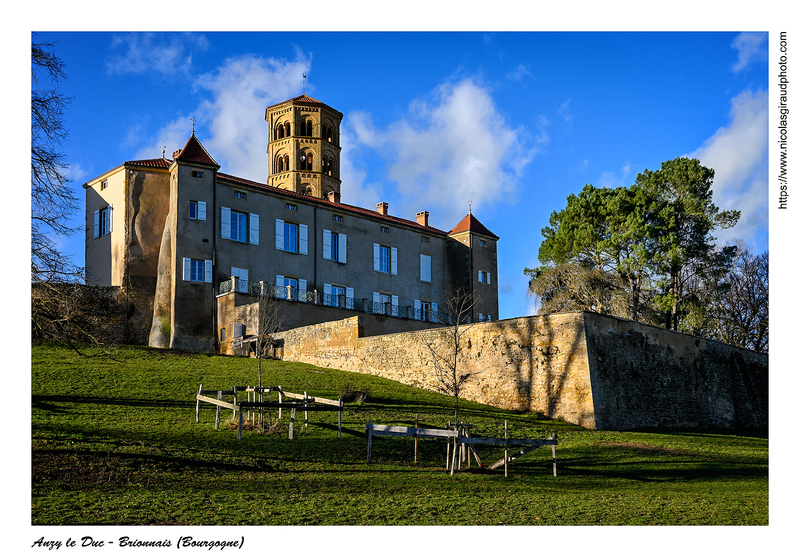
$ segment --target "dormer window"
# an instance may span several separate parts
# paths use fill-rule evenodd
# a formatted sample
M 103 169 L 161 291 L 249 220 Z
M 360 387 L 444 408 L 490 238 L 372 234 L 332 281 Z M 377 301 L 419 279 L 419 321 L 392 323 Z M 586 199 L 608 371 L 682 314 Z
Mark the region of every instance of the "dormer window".
M 236 198 L 247 200 L 247 197 L 246 193 L 238 190 L 234 190 L 233 195 Z
M 204 176 L 204 172 L 200 171 L 192 171 L 192 177 L 195 178 L 203 178 Z

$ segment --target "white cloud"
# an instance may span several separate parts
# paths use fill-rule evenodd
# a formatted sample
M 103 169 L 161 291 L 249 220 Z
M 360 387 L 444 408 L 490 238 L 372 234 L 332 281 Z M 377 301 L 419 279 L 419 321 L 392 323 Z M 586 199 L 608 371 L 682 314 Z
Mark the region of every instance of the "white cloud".
M 509 127 L 498 110 L 488 90 L 468 78 L 459 82 L 442 84 L 429 99 L 411 103 L 407 116 L 383 129 L 376 128 L 367 114 L 348 115 L 357 142 L 372 149 L 389 164 L 388 178 L 396 183 L 401 209 L 393 214 L 408 216 L 422 210 L 430 211 L 433 225 L 445 229 L 455 225 L 467 212 L 469 199 L 478 214 L 486 214 L 488 208 L 515 198 L 517 181 L 523 169 L 532 159 L 536 151 L 525 145 L 525 131 Z
M 717 230 L 717 238 L 722 242 L 740 238 L 752 243 L 754 238 L 765 237 L 768 229 L 768 208 L 767 204 L 768 188 L 768 91 L 751 91 L 747 90 L 731 100 L 731 124 L 721 128 L 698 149 L 688 156 L 700 159 L 702 165 L 715 169 L 715 177 L 713 185 L 713 201 L 721 210 L 738 209 L 742 213 L 738 224 L 730 230 Z M 759 251 L 767 248 L 765 244 L 756 246 Z
M 567 100 L 561 105 L 557 111 L 558 115 L 562 117 L 566 122 L 570 122 L 572 118 L 572 113 L 570 107 L 570 101 L 572 100 Z
M 630 185 L 629 181 L 629 177 L 631 174 L 631 166 L 630 162 L 626 162 L 618 171 L 613 171 L 603 172 L 600 178 L 597 182 L 596 187 L 605 188 L 609 188 L 626 187 Z M 588 165 L 588 160 L 584 160 L 584 167 Z
M 734 73 L 738 73 L 749 66 L 752 61 L 766 61 L 768 57 L 766 47 L 767 33 L 740 33 L 734 40 L 731 46 L 738 51 L 738 59 L 732 69 Z
M 221 172 L 264 183 L 269 175 L 266 150 L 268 135 L 267 125 L 264 119 L 265 109 L 269 106 L 296 96 L 302 91 L 302 73 L 309 74 L 310 60 L 298 51 L 296 59 L 291 61 L 247 55 L 229 59 L 215 71 L 198 76 L 194 87 L 209 92 L 209 97 L 187 115 L 181 114 L 160 129 L 137 154 L 136 158 L 153 158 L 161 156 L 162 142 L 166 144 L 166 157 L 170 157 L 175 150 L 183 147 L 191 135 L 192 127 L 191 117 L 196 119 L 196 136 L 221 166 Z
M 513 81 L 519 81 L 527 76 L 534 77 L 533 73 L 529 70 L 527 66 L 521 63 L 505 76 Z
M 192 56 L 194 51 L 205 51 L 209 45 L 207 39 L 202 35 L 186 33 L 173 34 L 153 33 L 129 33 L 131 34 L 115 35 L 112 40 L 111 49 L 122 49 L 123 53 L 112 55 L 106 65 L 108 71 L 113 74 L 140 73 L 158 74 L 168 76 L 179 74 L 185 76 L 190 72 L 192 64 Z

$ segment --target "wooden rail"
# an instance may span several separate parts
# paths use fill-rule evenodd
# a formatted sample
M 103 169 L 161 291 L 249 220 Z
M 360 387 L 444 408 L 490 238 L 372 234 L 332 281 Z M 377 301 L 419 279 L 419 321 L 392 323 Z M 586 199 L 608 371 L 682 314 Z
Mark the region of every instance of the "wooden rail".
M 234 419 L 239 413 L 238 440 L 242 437 L 244 414 L 243 410 L 248 409 L 278 408 L 278 419 L 281 419 L 282 408 L 291 409 L 289 429 L 289 439 L 293 439 L 295 415 L 298 410 L 305 412 L 305 426 L 308 426 L 308 412 L 319 411 L 333 411 L 338 412 L 338 433 L 340 438 L 342 434 L 342 416 L 344 405 L 343 401 L 310 396 L 306 393 L 301 394 L 282 391 L 281 386 L 275 387 L 253 387 L 235 386 L 230 390 L 204 390 L 201 384 L 196 397 L 196 421 L 199 422 L 199 415 L 200 403 L 203 402 L 214 405 L 216 409 L 215 429 L 218 429 L 220 420 L 220 408 L 232 409 Z M 241 390 L 248 393 L 248 401 L 238 401 L 238 394 Z M 271 394 L 273 390 L 278 392 L 279 402 L 271 402 Z M 302 404 L 298 402 L 283 402 L 283 397 L 296 400 L 303 400 Z M 222 396 L 233 396 L 233 403 L 222 400 Z M 264 402 L 263 397 L 263 392 L 269 392 L 270 400 Z M 260 393 L 262 400 L 255 400 Z M 250 400 L 250 393 L 253 393 L 253 401 Z M 216 399 L 206 395 L 216 395 Z
M 553 455 L 553 476 L 557 476 L 555 447 L 558 443 L 556 434 L 554 432 L 549 439 L 508 439 L 507 421 L 505 425 L 505 438 L 472 437 L 459 434 L 458 429 L 439 429 L 373 424 L 369 419 L 366 429 L 368 444 L 367 464 L 371 462 L 372 444 L 372 436 L 419 437 L 437 437 L 453 439 L 455 445 L 465 447 L 474 455 L 479 466 L 481 466 L 481 461 L 473 445 L 499 445 L 504 447 L 505 451 L 504 458 L 488 466 L 489 469 L 495 469 L 504 464 L 506 478 L 508 463 L 542 446 L 551 446 Z M 451 465 L 448 446 L 448 460 L 451 475 L 455 472 L 457 458 L 454 451 Z M 510 456 L 508 454 L 508 447 L 526 447 Z M 416 459 L 416 446 L 415 448 L 415 461 Z

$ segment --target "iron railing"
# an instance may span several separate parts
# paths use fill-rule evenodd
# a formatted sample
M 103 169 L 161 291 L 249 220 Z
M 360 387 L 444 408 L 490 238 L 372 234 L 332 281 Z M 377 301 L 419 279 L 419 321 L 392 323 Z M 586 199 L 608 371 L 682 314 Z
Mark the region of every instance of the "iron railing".
M 348 297 L 342 294 L 335 295 L 325 294 L 315 290 L 309 291 L 287 286 L 277 286 L 259 282 L 242 280 L 236 277 L 236 292 L 256 296 L 265 296 L 295 302 L 326 306 L 394 317 L 447 325 L 454 323 L 451 316 L 443 312 L 435 312 L 429 309 L 416 309 L 411 306 L 394 305 L 389 302 L 375 302 L 365 298 L 361 299 Z M 235 282 L 231 279 L 220 283 L 219 290 L 219 296 L 232 292 Z

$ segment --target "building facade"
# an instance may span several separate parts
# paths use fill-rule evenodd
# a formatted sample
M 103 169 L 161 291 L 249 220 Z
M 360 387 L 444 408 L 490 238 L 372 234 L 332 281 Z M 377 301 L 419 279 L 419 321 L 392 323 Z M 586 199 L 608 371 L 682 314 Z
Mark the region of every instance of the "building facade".
M 379 203 L 374 210 L 341 203 L 339 130 L 343 114 L 305 95 L 267 108 L 269 176 L 264 184 L 222 173 L 218 164 L 193 133 L 184 147 L 169 158 L 129 161 L 84 184 L 86 192 L 86 282 L 129 288 L 140 302 L 132 311 L 131 328 L 150 346 L 202 352 L 223 352 L 232 337 L 245 334 L 248 325 L 229 321 L 233 312 L 219 312 L 220 300 L 227 296 L 246 296 L 260 292 L 264 284 L 285 301 L 286 325 L 298 326 L 341 319 L 342 313 L 367 312 L 406 322 L 405 330 L 436 322 L 441 307 L 458 288 L 476 294 L 471 320 L 497 320 L 497 238 L 470 213 L 448 232 L 429 225 L 429 212 L 422 210 L 411 220 L 391 215 L 387 203 Z M 399 330 L 395 322 L 387 331 Z

